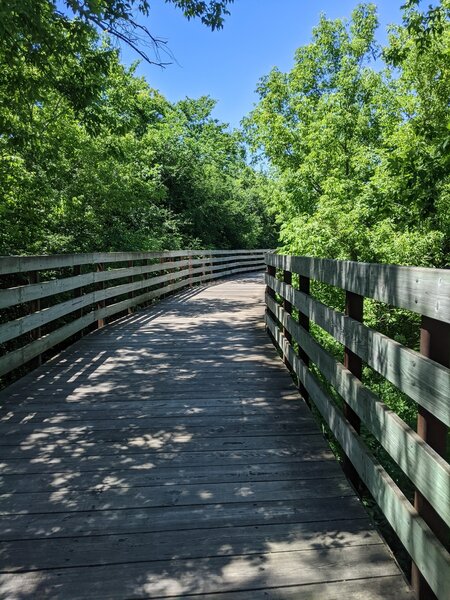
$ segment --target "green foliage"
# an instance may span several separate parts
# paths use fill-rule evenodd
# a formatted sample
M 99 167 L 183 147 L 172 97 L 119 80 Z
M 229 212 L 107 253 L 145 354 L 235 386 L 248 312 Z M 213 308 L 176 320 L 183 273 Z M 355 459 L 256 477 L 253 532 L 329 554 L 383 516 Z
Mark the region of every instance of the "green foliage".
M 341 259 L 423 266 L 448 267 L 450 263 L 450 41 L 449 1 L 445 0 L 421 13 L 418 0 L 409 0 L 405 6 L 404 25 L 391 28 L 387 48 L 380 48 L 375 41 L 377 19 L 374 4 L 358 5 L 349 21 L 329 20 L 322 16 L 310 44 L 297 50 L 293 69 L 287 74 L 275 69 L 259 83 L 260 102 L 245 122 L 247 137 L 254 152 L 262 153 L 276 171 L 280 192 L 272 198 L 272 207 L 281 230 L 281 249 L 288 253 Z M 368 325 L 412 348 L 418 349 L 418 316 L 366 300 L 365 319 Z M 414 421 L 415 405 L 370 370 L 366 370 L 365 382 L 408 422 Z M 311 292 L 324 302 L 342 310 L 343 298 L 327 286 L 315 284 Z M 316 328 L 312 331 L 332 353 L 337 354 L 336 344 Z M 385 60 L 382 71 L 373 59 Z
M 211 98 L 186 99 L 173 105 L 134 74 L 135 68 L 126 70 L 106 40 L 101 41 L 85 19 L 70 20 L 56 12 L 53 3 L 47 0 L 16 0 L 9 9 L 2 8 L 0 58 L 2 66 L 0 81 L 0 250 L 1 254 L 173 249 L 181 246 L 233 248 L 274 245 L 276 238 L 272 221 L 267 212 L 265 199 L 271 191 L 272 183 L 247 165 L 240 133 L 230 131 L 211 116 L 215 103 Z M 90 11 L 112 9 L 114 3 L 71 3 L 75 13 L 88 4 Z M 202 7 L 196 2 L 196 11 L 213 10 L 212 4 Z M 116 3 L 116 9 L 127 9 L 128 4 Z
M 272 202 L 280 226 L 283 249 L 293 253 L 368 261 L 444 267 L 449 265 L 450 245 L 449 199 L 450 133 L 450 32 L 448 16 L 449 4 L 447 0 L 423 14 L 418 11 L 415 0 L 407 3 L 404 26 L 391 29 L 388 48 L 380 49 L 375 42 L 376 14 L 374 5 L 359 5 L 349 21 L 321 19 L 314 31 L 312 43 L 297 50 L 293 70 L 285 74 L 275 69 L 259 83 L 260 102 L 245 123 L 248 138 L 254 151 L 262 151 L 277 170 L 282 191 Z M 382 72 L 372 62 L 377 57 L 386 61 Z

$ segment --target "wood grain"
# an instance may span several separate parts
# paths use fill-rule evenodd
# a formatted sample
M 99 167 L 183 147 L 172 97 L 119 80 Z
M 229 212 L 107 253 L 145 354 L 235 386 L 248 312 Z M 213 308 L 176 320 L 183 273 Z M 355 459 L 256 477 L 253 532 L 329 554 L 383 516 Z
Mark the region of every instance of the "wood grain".
M 352 490 L 264 330 L 263 277 L 251 273 L 178 293 L 86 336 L 0 394 L 3 408 L 0 414 L 0 541 L 0 596 L 10 599 L 59 598 L 66 600 L 183 597 L 282 597 L 291 594 L 336 594 L 339 587 L 344 597 L 407 600 L 412 597 L 395 563 Z

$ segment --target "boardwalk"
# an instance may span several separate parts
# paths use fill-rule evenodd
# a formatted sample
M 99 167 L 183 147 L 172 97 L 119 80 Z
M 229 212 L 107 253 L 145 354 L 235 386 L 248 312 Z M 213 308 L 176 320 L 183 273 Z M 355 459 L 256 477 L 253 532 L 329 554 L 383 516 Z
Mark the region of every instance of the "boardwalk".
M 2 414 L 0 452 L 2 496 L 0 521 L 1 557 L 0 597 L 10 600 L 43 599 L 213 598 L 217 600 L 303 599 L 412 599 L 396 564 L 346 481 L 263 329 L 263 279 L 258 275 L 191 289 L 85 337 L 53 360 L 12 386 Z

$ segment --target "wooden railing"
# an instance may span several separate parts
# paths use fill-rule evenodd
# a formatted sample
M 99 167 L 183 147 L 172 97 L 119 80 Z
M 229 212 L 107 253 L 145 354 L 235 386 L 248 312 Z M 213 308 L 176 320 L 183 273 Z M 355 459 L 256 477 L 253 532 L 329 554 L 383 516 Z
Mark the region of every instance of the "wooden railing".
M 450 421 L 450 270 L 403 267 L 267 254 L 266 326 L 288 366 L 298 379 L 300 390 L 308 403 L 313 403 L 346 454 L 346 471 L 356 485 L 362 480 L 413 560 L 412 582 L 420 598 L 436 597 L 441 600 L 450 599 L 450 566 L 449 541 L 450 513 L 450 467 L 446 459 L 447 432 Z M 363 324 L 364 297 L 422 314 L 420 353 L 408 348 Z M 413 430 L 361 381 L 363 362 L 419 404 L 417 430 Z M 416 488 L 414 506 L 370 451 L 359 434 L 361 422 L 369 430 Z M 346 290 L 346 314 L 322 304 L 310 294 L 310 279 Z M 312 321 L 344 346 L 344 363 L 340 362 L 319 343 L 308 329 Z M 341 400 L 343 409 L 331 398 L 335 392 Z
M 152 253 L 104 253 L 61 255 L 0 257 L 0 276 L 1 280 L 0 299 L 1 322 L 0 327 L 0 377 L 32 361 L 39 362 L 45 353 L 86 330 L 93 327 L 102 327 L 107 319 L 119 316 L 139 305 L 145 304 L 155 299 L 186 287 L 234 274 L 264 269 L 264 250 L 183 250 L 179 251 Z

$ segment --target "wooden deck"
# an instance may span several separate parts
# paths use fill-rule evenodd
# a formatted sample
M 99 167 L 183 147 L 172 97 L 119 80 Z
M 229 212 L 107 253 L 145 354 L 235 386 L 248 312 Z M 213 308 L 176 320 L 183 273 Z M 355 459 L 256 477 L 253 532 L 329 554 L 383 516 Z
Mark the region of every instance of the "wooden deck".
M 1 420 L 0 454 L 2 495 L 0 513 L 1 566 L 0 597 L 9 600 L 52 599 L 213 598 L 217 600 L 308 599 L 412 599 L 412 595 L 387 548 L 371 524 L 265 333 L 262 276 L 241 277 L 183 292 L 89 335 L 9 388 Z

